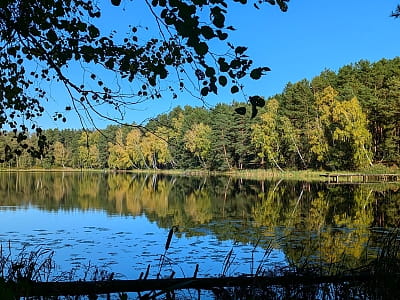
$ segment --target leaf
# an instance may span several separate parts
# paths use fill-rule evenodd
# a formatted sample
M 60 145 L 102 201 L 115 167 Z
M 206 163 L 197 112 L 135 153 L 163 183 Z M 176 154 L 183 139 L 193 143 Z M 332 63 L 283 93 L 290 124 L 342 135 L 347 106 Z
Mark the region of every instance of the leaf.
M 277 2 L 281 10 L 281 11 L 286 12 L 288 9 L 288 5 L 284 2 L 288 2 L 288 0 L 277 0 Z
M 220 12 L 224 12 L 226 11 L 217 6 L 216 6 L 212 8 L 211 7 L 211 12 L 212 18 L 213 16 L 212 22 L 215 26 L 219 28 L 223 28 L 225 24 L 225 16 Z
M 250 96 L 249 100 L 252 105 L 255 106 L 261 107 L 265 106 L 265 101 L 262 97 L 258 96 Z
M 234 85 L 236 86 L 232 86 L 231 89 L 231 93 L 234 94 L 238 92 L 239 92 L 239 90 L 238 86 Z
M 235 112 L 241 115 L 245 115 L 246 113 L 246 108 L 244 107 L 239 107 L 235 109 Z
M 194 46 L 194 49 L 198 55 L 203 56 L 206 54 L 207 54 L 208 50 L 209 49 L 207 44 L 204 42 L 200 42 Z
M 237 55 L 241 55 L 248 49 L 247 47 L 239 46 L 237 48 L 236 46 L 235 53 Z
M 224 32 L 223 32 L 220 30 L 215 31 L 217 32 L 217 35 L 220 40 L 224 40 L 228 38 L 228 34 Z
M 119 6 L 121 2 L 121 0 L 111 0 L 112 5 L 117 6 Z
M 227 82 L 227 78 L 224 76 L 219 76 L 218 80 L 220 85 L 222 86 L 226 86 Z
M 210 39 L 214 37 L 215 35 L 213 29 L 209 26 L 202 26 L 200 29 L 201 33 L 206 39 Z
M 220 57 L 218 60 L 218 64 L 220 65 L 220 71 L 223 72 L 227 72 L 229 69 L 229 65 L 225 60 L 225 59 Z
M 251 78 L 256 80 L 260 79 L 262 75 L 265 75 L 265 72 L 271 71 L 269 67 L 258 67 L 260 68 L 256 68 L 251 71 L 250 76 Z
M 100 32 L 98 28 L 92 25 L 91 25 L 88 27 L 89 35 L 91 38 L 95 38 L 99 36 L 100 34 Z
M 210 67 L 207 67 L 205 73 L 207 77 L 211 77 L 215 75 L 215 73 L 216 73 L 214 68 Z
M 160 76 L 161 79 L 165 79 L 168 75 L 168 73 L 164 66 L 162 65 L 158 65 L 156 69 L 156 73 Z
M 56 42 L 58 38 L 56 33 L 55 33 L 53 29 L 50 29 L 46 34 L 47 39 L 52 43 L 55 43 Z

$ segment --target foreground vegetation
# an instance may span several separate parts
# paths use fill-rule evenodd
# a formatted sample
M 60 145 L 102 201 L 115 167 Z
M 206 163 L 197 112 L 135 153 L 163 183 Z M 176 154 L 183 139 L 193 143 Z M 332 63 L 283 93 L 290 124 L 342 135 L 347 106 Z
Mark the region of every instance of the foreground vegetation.
M 174 278 L 174 271 L 166 276 L 165 265 L 168 259 L 167 252 L 170 246 L 175 227 L 170 230 L 166 243 L 164 254 L 160 255 L 159 270 L 156 279 L 148 279 L 150 265 L 146 272 L 141 274 L 139 280 L 114 280 L 113 274 L 96 268 L 85 273 L 85 277 L 78 280 L 52 274 L 54 270 L 55 265 L 52 259 L 53 253 L 47 250 L 39 250 L 28 253 L 21 252 L 15 259 L 1 247 L 0 256 L 0 293 L 1 299 L 14 299 L 22 297 L 30 299 L 58 299 L 61 295 L 69 299 L 76 299 L 80 296 L 90 299 L 97 299 L 98 294 L 105 294 L 109 300 L 111 294 L 117 294 L 119 299 L 128 299 L 128 296 L 140 299 L 180 299 L 182 290 L 197 294 L 196 298 L 201 299 L 201 291 L 207 290 L 214 299 L 246 298 L 259 299 L 339 299 L 346 298 L 369 299 L 397 299 L 400 295 L 398 288 L 400 281 L 400 246 L 399 231 L 394 231 L 383 234 L 380 249 L 372 260 L 367 252 L 360 260 L 360 265 L 354 269 L 344 269 L 342 261 L 321 264 L 318 259 L 304 258 L 307 263 L 300 265 L 289 264 L 286 268 L 272 269 L 267 264 L 268 256 L 272 249 L 271 244 L 267 245 L 265 253 L 261 261 L 257 263 L 257 268 L 252 268 L 252 273 L 236 277 L 226 277 L 225 275 L 233 258 L 232 250 L 226 256 L 222 273 L 219 277 L 211 278 L 197 278 L 198 264 L 191 278 Z M 132 292 L 137 294 L 126 294 Z
M 177 107 L 167 114 L 163 114 L 150 121 L 143 128 L 134 124 L 130 127 L 110 126 L 100 131 L 50 129 L 44 132 L 51 146 L 44 157 L 34 158 L 21 150 L 12 151 L 23 137 L 17 134 L 15 140 L 8 136 L 0 136 L 0 147 L 6 150 L 0 157 L 4 162 L 2 167 L 30 168 L 34 167 L 49 168 L 62 167 L 83 168 L 140 169 L 184 169 L 229 170 L 256 169 L 301 170 L 305 169 L 352 170 L 368 167 L 377 163 L 393 166 L 400 165 L 400 124 L 398 119 L 400 104 L 400 57 L 390 60 L 383 59 L 375 63 L 364 61 L 342 67 L 337 73 L 327 70 L 310 81 L 306 80 L 288 84 L 283 92 L 265 101 L 261 98 L 253 99 L 257 105 L 258 114 L 252 119 L 246 103 L 219 104 L 211 109 L 188 107 Z M 26 148 L 37 143 L 37 136 L 31 136 L 25 143 Z

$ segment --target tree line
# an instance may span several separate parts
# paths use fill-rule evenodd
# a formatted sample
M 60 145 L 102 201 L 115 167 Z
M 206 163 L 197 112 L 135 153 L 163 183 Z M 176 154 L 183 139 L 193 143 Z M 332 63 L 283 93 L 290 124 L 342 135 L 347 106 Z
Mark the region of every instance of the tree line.
M 111 125 L 102 130 L 69 130 L 48 129 L 43 132 L 50 145 L 46 154 L 35 158 L 23 151 L 16 154 L 9 150 L 19 142 L 17 133 L 0 136 L 0 146 L 4 151 L 0 158 L 4 161 L 3 166 L 22 168 L 39 167 L 105 168 L 118 169 L 174 169 L 199 168 L 213 170 L 251 169 L 255 168 L 349 170 L 364 168 L 377 163 L 400 165 L 400 58 L 389 59 L 385 59 L 372 63 L 366 60 L 344 66 L 337 71 L 325 70 L 311 80 L 304 79 L 295 83 L 288 83 L 283 92 L 267 99 L 254 118 L 254 111 L 243 109 L 250 104 L 235 102 L 229 104 L 221 103 L 210 109 L 190 106 L 178 107 L 149 121 L 144 127 Z M 37 138 L 35 134 L 28 136 L 25 147 L 35 144 Z

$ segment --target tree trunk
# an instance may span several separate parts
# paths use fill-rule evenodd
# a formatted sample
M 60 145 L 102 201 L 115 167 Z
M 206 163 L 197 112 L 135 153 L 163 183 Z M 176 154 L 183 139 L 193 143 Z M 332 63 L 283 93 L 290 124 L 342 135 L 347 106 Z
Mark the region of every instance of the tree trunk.
M 250 276 L 228 277 L 206 278 L 180 278 L 168 279 L 126 280 L 96 281 L 55 282 L 23 282 L 19 284 L 2 284 L 2 288 L 13 292 L 16 297 L 51 296 L 76 295 L 94 295 L 116 293 L 129 292 L 161 291 L 165 292 L 173 290 L 186 289 L 210 289 L 218 287 L 227 287 L 244 286 L 252 288 L 265 288 L 278 285 L 283 286 L 305 285 L 327 283 L 360 282 L 364 282 L 378 280 L 385 280 L 385 276 L 378 278 L 377 275 L 369 274 L 355 274 L 357 275 L 329 276 L 305 276 L 287 275 L 271 277 L 263 276 Z
M 285 172 L 283 170 L 272 156 L 271 158 L 273 161 L 276 167 L 282 172 Z

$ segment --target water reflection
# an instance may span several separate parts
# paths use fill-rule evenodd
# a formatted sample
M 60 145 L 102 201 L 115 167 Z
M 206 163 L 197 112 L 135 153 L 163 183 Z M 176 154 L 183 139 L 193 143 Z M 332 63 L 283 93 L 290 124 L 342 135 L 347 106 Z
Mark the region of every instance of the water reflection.
M 88 252 L 94 258 L 102 261 L 106 252 L 108 265 L 132 259 L 132 252 L 138 261 L 132 263 L 143 269 L 147 264 L 156 261 L 165 241 L 165 233 L 172 225 L 179 225 L 180 231 L 176 249 L 182 248 L 177 256 L 180 263 L 192 264 L 202 260 L 222 259 L 236 241 L 237 252 L 245 253 L 241 257 L 246 260 L 257 242 L 262 246 L 271 242 L 277 251 L 273 253 L 275 261 L 284 259 L 279 254 L 282 250 L 287 260 L 297 264 L 303 263 L 304 259 L 314 258 L 325 263 L 345 262 L 349 266 L 355 266 L 365 254 L 366 245 L 373 246 L 373 235 L 371 228 L 389 228 L 397 226 L 400 220 L 400 196 L 399 185 L 327 185 L 323 183 L 308 183 L 293 181 L 256 181 L 236 179 L 225 177 L 196 177 L 130 174 L 96 173 L 43 173 L 0 173 L 0 201 L 1 225 L 0 240 L 45 244 L 58 249 L 74 263 L 82 260 Z M 16 223 L 16 214 L 10 214 L 17 211 L 21 219 Z M 142 230 L 141 236 L 135 234 Z

